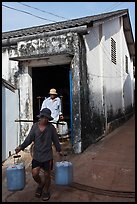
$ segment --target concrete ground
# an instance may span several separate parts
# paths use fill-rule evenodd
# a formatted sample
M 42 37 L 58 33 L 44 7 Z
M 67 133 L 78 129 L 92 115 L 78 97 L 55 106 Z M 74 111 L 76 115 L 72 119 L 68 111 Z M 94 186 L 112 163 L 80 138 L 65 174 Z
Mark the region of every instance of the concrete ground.
M 99 193 L 103 191 L 96 190 L 95 188 L 106 190 L 127 191 L 135 192 L 135 118 L 134 116 L 128 120 L 128 121 L 98 142 L 99 143 L 94 144 L 89 147 L 82 153 L 78 155 L 74 155 L 73 153 L 69 152 L 68 159 L 73 163 L 74 183 L 78 183 L 87 186 L 92 187 L 90 192 L 86 191 L 86 186 L 84 191 L 79 188 L 75 188 L 70 186 L 56 186 L 53 177 L 51 184 L 51 196 L 50 200 L 45 202 L 135 202 L 135 198 L 125 197 L 120 196 L 116 195 L 110 196 L 109 194 L 105 194 Z M 33 180 L 31 174 L 31 158 L 30 153 L 26 152 L 21 152 L 22 158 L 25 162 L 26 168 L 26 184 L 25 189 L 21 191 L 11 192 L 7 190 L 6 176 L 5 173 L 8 164 L 13 162 L 12 157 L 5 161 L 2 167 L 2 202 L 43 202 L 41 198 L 35 198 L 34 194 L 36 189 L 37 185 Z M 67 151 L 71 148 L 69 142 L 63 142 L 62 145 L 63 149 Z M 54 162 L 58 161 L 57 160 L 55 152 L 54 151 L 55 158 Z

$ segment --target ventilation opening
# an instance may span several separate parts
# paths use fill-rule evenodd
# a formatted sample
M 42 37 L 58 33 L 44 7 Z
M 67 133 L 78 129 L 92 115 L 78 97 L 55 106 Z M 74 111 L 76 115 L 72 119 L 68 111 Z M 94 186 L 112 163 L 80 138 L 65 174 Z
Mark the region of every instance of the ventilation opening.
M 116 43 L 114 39 L 112 37 L 111 40 L 111 60 L 115 65 L 116 63 Z
M 128 75 L 128 58 L 125 54 L 125 70 Z

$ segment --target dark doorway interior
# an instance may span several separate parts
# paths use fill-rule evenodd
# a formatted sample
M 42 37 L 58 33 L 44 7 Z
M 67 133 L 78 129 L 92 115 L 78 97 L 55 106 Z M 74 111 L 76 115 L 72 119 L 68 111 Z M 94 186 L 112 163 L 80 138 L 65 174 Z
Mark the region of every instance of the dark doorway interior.
M 49 97 L 49 91 L 51 88 L 55 88 L 57 90 L 58 96 L 59 97 L 63 96 L 62 100 L 63 114 L 65 118 L 65 120 L 68 124 L 68 125 L 70 129 L 70 88 L 69 75 L 69 71 L 70 65 L 56 65 L 58 66 L 40 67 L 36 67 L 38 68 L 33 67 L 32 70 L 32 77 L 33 97 L 33 120 L 37 120 L 37 116 L 39 113 L 39 108 L 41 108 L 42 103 L 45 97 Z M 39 100 L 37 97 L 40 97 L 44 97 Z

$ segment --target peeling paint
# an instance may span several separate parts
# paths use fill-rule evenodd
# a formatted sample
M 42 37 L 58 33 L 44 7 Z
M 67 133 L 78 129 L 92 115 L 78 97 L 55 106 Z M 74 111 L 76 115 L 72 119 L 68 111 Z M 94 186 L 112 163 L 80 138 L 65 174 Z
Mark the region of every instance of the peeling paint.
M 44 54 L 55 53 L 59 53 L 65 50 L 66 50 L 71 53 L 74 50 L 73 47 L 74 38 L 73 40 L 74 34 L 69 35 L 69 38 L 66 33 L 63 35 L 56 36 L 41 38 L 33 40 L 26 41 L 20 42 L 18 44 L 18 56 L 28 56 L 32 55 L 41 54 L 46 53 Z
M 107 116 L 109 117 L 107 119 L 108 123 L 118 118 L 122 117 L 126 114 L 130 112 L 132 112 L 130 107 L 129 110 L 130 108 L 129 112 L 126 112 L 126 109 L 124 112 L 122 108 L 118 108 L 120 109 L 114 111 L 113 108 L 112 104 L 109 109 L 108 107 Z
M 128 114 L 133 112 L 134 108 L 132 105 L 132 104 L 128 106 L 125 108 L 125 114 Z

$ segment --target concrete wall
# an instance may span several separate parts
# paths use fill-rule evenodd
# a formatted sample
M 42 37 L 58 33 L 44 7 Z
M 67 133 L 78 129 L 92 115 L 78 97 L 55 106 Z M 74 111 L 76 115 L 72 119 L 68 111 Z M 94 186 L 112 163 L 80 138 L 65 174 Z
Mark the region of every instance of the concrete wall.
M 87 104 L 88 108 L 87 113 L 88 111 L 88 116 L 86 120 L 88 124 L 88 129 L 85 139 L 83 135 L 84 144 L 85 142 L 84 149 L 90 144 L 93 143 L 97 140 L 97 138 L 103 134 L 104 134 L 105 124 L 105 109 L 104 96 L 103 91 L 104 93 L 103 80 L 103 63 L 102 65 L 103 58 L 102 51 L 99 45 L 99 43 L 101 39 L 101 32 L 99 27 L 94 27 L 90 29 L 90 33 L 89 34 L 85 36 L 84 41 L 85 39 L 86 53 L 87 74 L 87 80 L 88 86 L 87 91 L 88 89 L 89 100 Z
M 18 95 L 17 91 L 13 92 L 7 88 L 3 85 L 2 86 L 2 161 L 3 161 L 7 158 L 8 158 L 10 151 L 12 155 L 14 152 L 15 154 L 15 149 L 19 143 L 19 124 L 14 121 L 17 119 L 18 119 L 19 110 L 18 109 Z
M 19 70 L 18 63 L 17 61 L 9 60 L 9 57 L 12 56 L 17 56 L 17 46 L 15 47 L 16 46 L 8 48 L 6 47 L 2 48 L 2 78 L 6 80 L 15 86 L 18 86 L 17 81 L 17 74 Z
M 102 97 L 103 90 L 102 89 L 103 85 L 102 81 L 103 81 L 102 77 L 100 77 L 102 74 L 102 57 L 100 52 L 99 41 L 99 27 L 97 27 L 91 29 L 89 35 L 85 36 L 85 40 L 87 52 L 87 59 L 88 75 L 88 79 L 90 94 L 89 92 L 90 105 L 92 108 L 98 110 L 100 113 L 102 110 L 102 106 L 103 102 Z
M 103 46 L 103 56 L 104 78 L 104 85 L 106 88 L 106 97 L 107 109 L 107 113 L 108 123 L 116 117 L 118 117 L 119 112 L 123 113 L 123 98 L 122 100 L 123 94 L 122 81 L 121 81 L 123 77 L 123 73 L 122 71 L 123 67 L 121 59 L 123 54 L 122 51 L 122 47 L 121 43 L 122 43 L 120 30 L 121 28 L 119 18 L 114 20 L 103 24 L 103 36 L 106 36 L 104 37 Z M 115 40 L 116 44 L 116 66 L 111 60 L 111 38 L 113 38 Z
M 124 107 L 126 112 L 130 111 L 131 107 L 132 105 L 133 107 L 134 101 L 134 81 L 133 66 L 133 62 L 131 58 L 130 59 L 130 55 L 128 49 L 127 44 L 124 33 L 123 26 L 123 22 L 121 22 L 121 32 L 122 44 L 121 48 L 122 46 L 122 59 L 123 73 L 124 77 L 123 78 L 123 93 L 124 103 Z M 128 72 L 129 72 L 128 74 L 126 73 L 125 64 L 125 54 L 128 58 Z
M 20 69 L 20 73 L 18 77 L 18 81 L 19 95 L 19 106 L 20 112 L 19 119 L 32 120 L 33 120 L 33 111 L 32 94 L 32 82 L 31 73 L 31 69 L 28 69 L 28 67 L 21 64 L 19 65 Z M 21 127 L 20 141 L 21 143 L 25 140 L 24 139 L 28 134 L 33 123 L 27 122 L 22 122 L 20 123 Z
M 3 162 L 6 158 L 6 116 L 5 101 L 5 90 L 6 90 L 4 86 L 2 84 L 2 160 Z
M 34 65 L 36 60 L 31 59 L 32 56 L 38 56 L 37 66 L 41 66 L 41 62 L 43 63 L 44 58 L 49 57 L 51 62 L 50 67 L 53 59 L 53 62 L 58 60 L 56 56 L 66 54 L 71 54 L 71 63 L 70 67 L 72 70 L 72 74 L 73 82 L 72 86 L 73 92 L 73 133 L 74 137 L 73 142 L 74 140 L 73 147 L 75 152 L 80 154 L 81 150 L 81 124 L 80 89 L 80 71 L 79 66 L 80 68 L 79 59 L 79 39 L 76 33 L 67 33 L 65 34 L 56 36 L 46 37 L 42 39 L 37 39 L 26 41 L 22 41 L 17 44 L 17 49 L 12 50 L 12 47 L 9 54 L 10 57 L 18 56 L 19 57 L 25 57 L 26 61 L 18 63 L 18 70 L 15 68 L 11 75 L 16 77 L 17 84 L 20 91 L 20 119 L 32 119 L 33 114 L 32 103 L 32 86 L 31 69 L 31 65 Z M 23 141 L 27 135 L 30 129 L 31 125 L 30 123 L 21 123 L 21 131 L 22 129 L 21 141 Z M 68 56 L 62 60 L 68 64 Z M 46 62 L 46 58 L 45 60 L 45 66 L 49 66 Z M 40 59 L 39 55 L 43 55 L 42 59 Z M 75 127 L 79 126 L 79 128 Z
M 3 48 L 2 53 L 2 78 L 8 81 L 10 77 L 10 73 L 9 62 L 9 56 L 8 49 L 4 48 L 6 49 Z
M 133 103 L 133 90 L 132 86 L 133 74 L 133 66 L 132 61 L 130 58 L 123 30 L 123 18 L 118 18 L 104 23 L 101 25 L 91 28 L 89 34 L 85 36 L 85 42 L 87 55 L 87 80 L 89 84 L 89 110 L 91 117 L 89 121 L 93 127 L 91 129 L 92 139 L 99 137 L 107 128 L 107 124 L 110 122 L 126 113 L 126 109 Z M 111 62 L 111 36 L 116 42 L 116 57 L 117 61 L 116 65 Z M 129 74 L 127 75 L 125 71 L 125 55 L 127 55 L 129 60 Z
M 129 52 L 125 38 L 124 32 L 123 29 L 123 20 L 124 19 L 120 18 L 112 21 L 113 22 L 104 23 L 103 28 L 103 35 L 105 36 L 104 43 L 104 58 L 103 63 L 105 68 L 104 69 L 104 76 L 108 74 L 110 76 L 112 76 L 112 78 L 106 78 L 105 81 L 107 92 L 106 90 L 107 98 L 107 103 L 108 121 L 112 120 L 113 119 L 123 113 L 125 113 L 126 109 L 132 104 L 133 104 L 133 87 L 131 87 L 133 78 L 133 66 L 132 62 L 130 58 Z M 112 63 L 109 59 L 107 59 L 110 55 L 110 40 L 111 36 L 116 42 L 117 64 Z M 125 68 L 125 55 L 129 56 L 128 57 L 129 65 L 128 63 L 129 69 L 129 74 L 126 73 Z

